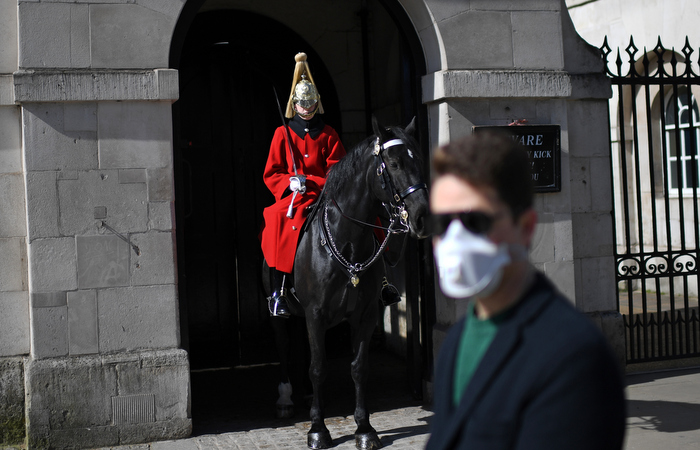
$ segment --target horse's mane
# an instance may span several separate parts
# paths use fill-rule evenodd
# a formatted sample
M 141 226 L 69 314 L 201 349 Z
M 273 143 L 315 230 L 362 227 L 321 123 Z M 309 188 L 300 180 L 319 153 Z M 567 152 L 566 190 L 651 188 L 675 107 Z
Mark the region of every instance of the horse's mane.
M 375 136 L 371 136 L 357 144 L 337 163 L 329 171 L 325 185 L 326 193 L 330 198 L 335 198 L 343 189 L 347 188 L 349 182 L 353 180 L 357 175 L 357 171 L 359 167 L 364 167 L 362 159 L 371 156 L 371 152 L 370 147 L 376 138 Z
M 334 198 L 349 185 L 348 183 L 356 178 L 358 169 L 366 166 L 362 158 L 367 158 L 374 157 L 372 153 L 374 142 L 376 139 L 376 135 L 371 135 L 356 145 L 337 163 L 332 167 L 328 175 L 325 187 L 326 193 L 330 198 Z M 420 154 L 416 154 L 419 150 L 414 138 L 405 132 L 403 128 L 395 126 L 387 127 L 388 133 L 389 134 L 408 143 L 413 152 L 419 166 L 421 166 Z

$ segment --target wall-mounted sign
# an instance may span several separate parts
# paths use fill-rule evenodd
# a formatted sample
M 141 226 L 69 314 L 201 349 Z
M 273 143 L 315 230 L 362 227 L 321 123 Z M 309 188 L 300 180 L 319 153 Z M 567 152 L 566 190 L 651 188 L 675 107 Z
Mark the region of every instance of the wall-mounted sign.
M 473 126 L 473 133 L 486 130 L 490 130 L 504 133 L 523 146 L 527 151 L 531 162 L 532 178 L 535 188 L 535 192 L 559 192 L 561 188 L 561 164 L 560 125 L 520 125 L 516 126 Z

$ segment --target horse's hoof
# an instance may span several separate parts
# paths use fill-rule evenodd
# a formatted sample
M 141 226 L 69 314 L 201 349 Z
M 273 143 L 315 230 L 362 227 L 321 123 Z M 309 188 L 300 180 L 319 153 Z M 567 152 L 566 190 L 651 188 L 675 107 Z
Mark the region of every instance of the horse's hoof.
M 329 431 L 326 430 L 321 432 L 309 432 L 307 442 L 308 448 L 313 449 L 326 449 L 332 447 L 332 439 Z
M 279 419 L 285 419 L 292 418 L 294 415 L 294 406 L 292 405 L 277 405 L 276 410 L 276 417 Z
M 356 448 L 362 450 L 372 450 L 382 448 L 383 446 L 378 436 L 374 431 L 369 433 L 361 433 L 355 434 L 355 438 Z

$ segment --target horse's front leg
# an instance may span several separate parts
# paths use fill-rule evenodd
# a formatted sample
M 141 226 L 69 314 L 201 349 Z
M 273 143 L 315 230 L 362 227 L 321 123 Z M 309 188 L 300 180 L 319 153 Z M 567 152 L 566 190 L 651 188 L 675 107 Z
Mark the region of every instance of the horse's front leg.
M 327 374 L 327 365 L 325 349 L 325 330 L 322 320 L 312 311 L 307 311 L 307 324 L 311 358 L 310 360 L 309 375 L 313 389 L 313 398 L 310 411 L 311 427 L 308 433 L 307 442 L 308 447 L 312 449 L 324 449 L 332 447 L 332 439 L 330 433 L 325 424 L 324 419 L 324 411 L 322 386 Z
M 383 446 L 375 430 L 370 424 L 369 418 L 370 414 L 365 403 L 367 381 L 369 373 L 369 363 L 368 352 L 369 344 L 376 321 L 376 313 L 373 318 L 364 318 L 355 331 L 353 341 L 354 359 L 351 366 L 351 372 L 355 387 L 355 401 L 356 403 L 354 417 L 357 425 L 357 429 L 355 433 L 355 441 L 357 449 L 366 450 L 378 449 Z

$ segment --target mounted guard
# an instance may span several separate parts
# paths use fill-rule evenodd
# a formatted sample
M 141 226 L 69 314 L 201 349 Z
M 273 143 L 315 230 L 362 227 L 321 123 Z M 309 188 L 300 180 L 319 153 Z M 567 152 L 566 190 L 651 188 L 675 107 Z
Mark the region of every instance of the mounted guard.
M 261 237 L 261 246 L 265 260 L 270 268 L 270 282 L 274 290 L 268 299 L 268 306 L 271 316 L 289 317 L 290 313 L 288 305 L 287 288 L 293 267 L 299 237 L 311 207 L 319 197 L 324 186 L 328 172 L 346 153 L 338 134 L 332 127 L 324 123 L 320 115 L 324 113 L 321 98 L 308 65 L 306 53 L 299 53 L 294 57 L 296 61 L 291 90 L 284 115 L 289 120 L 288 125 L 281 116 L 283 124 L 274 133 L 263 177 L 266 185 L 275 197 L 275 203 L 263 210 L 264 226 Z M 400 301 L 400 294 L 384 277 L 381 298 L 386 306 Z

